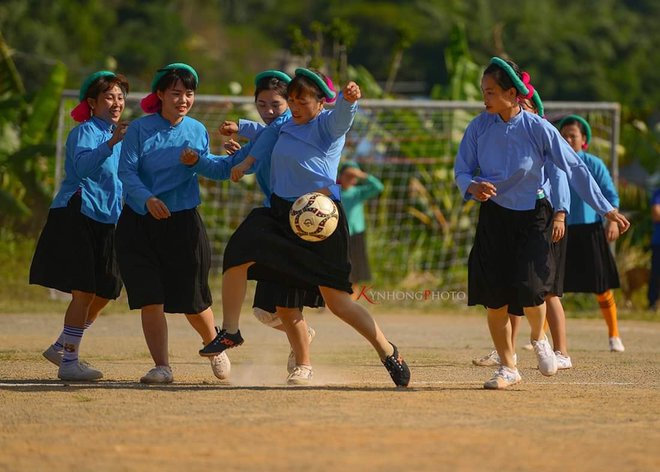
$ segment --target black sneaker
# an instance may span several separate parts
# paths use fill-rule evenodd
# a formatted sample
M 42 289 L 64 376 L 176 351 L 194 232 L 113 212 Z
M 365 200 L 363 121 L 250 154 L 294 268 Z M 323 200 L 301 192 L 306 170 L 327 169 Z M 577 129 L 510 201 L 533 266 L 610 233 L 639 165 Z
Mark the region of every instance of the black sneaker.
M 236 347 L 244 343 L 244 341 L 240 333 L 240 329 L 236 334 L 230 334 L 224 329 L 219 331 L 217 336 L 212 341 L 199 351 L 200 356 L 211 357 L 221 353 L 227 349 Z
M 390 343 L 394 349 L 393 354 L 389 356 L 384 360 L 382 360 L 383 365 L 385 366 L 396 386 L 407 387 L 410 380 L 410 371 L 404 360 L 399 353 L 397 348 L 394 344 Z

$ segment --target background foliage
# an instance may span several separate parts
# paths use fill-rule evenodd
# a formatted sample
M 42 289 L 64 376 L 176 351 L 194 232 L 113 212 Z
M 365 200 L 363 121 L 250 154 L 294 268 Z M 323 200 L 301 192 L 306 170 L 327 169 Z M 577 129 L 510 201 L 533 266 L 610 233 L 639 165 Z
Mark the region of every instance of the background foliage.
M 487 0 L 352 0 L 59 0 L 51 3 L 38 0 L 3 0 L 0 4 L 0 220 L 3 229 L 33 237 L 41 227 L 52 195 L 57 104 L 62 88 L 77 89 L 83 76 L 101 68 L 120 71 L 128 76 L 133 90 L 146 90 L 157 67 L 180 60 L 193 64 L 201 75 L 200 94 L 252 94 L 254 74 L 264 69 L 314 65 L 325 69 L 341 83 L 348 78 L 357 79 L 368 97 L 406 96 L 461 100 L 481 100 L 478 85 L 482 67 L 492 55 L 508 56 L 529 71 L 544 100 L 620 102 L 622 106 L 621 147 L 620 151 L 622 207 L 635 218 L 635 229 L 626 245 L 644 252 L 649 236 L 648 191 L 659 182 L 660 90 L 656 68 L 660 61 L 660 2 L 653 0 L 584 0 L 576 3 L 553 0 L 494 2 Z M 433 192 L 432 183 L 446 174 L 439 168 L 429 172 L 419 188 L 427 188 L 426 200 L 440 203 L 447 197 Z M 461 133 L 467 118 L 456 114 L 448 133 Z M 416 156 L 413 143 L 401 155 Z M 420 140 L 425 132 L 420 126 Z

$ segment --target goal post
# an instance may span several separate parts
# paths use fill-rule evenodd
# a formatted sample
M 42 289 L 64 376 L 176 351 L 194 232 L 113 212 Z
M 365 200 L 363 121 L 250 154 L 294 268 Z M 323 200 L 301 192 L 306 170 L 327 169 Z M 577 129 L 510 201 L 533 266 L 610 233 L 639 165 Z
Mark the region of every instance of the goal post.
M 373 278 L 369 285 L 383 289 L 420 290 L 465 290 L 467 285 L 467 259 L 475 230 L 478 205 L 474 202 L 464 202 L 456 187 L 453 176 L 454 157 L 467 123 L 484 110 L 481 102 L 421 100 L 366 100 L 360 100 L 360 108 L 346 142 L 342 157 L 358 162 L 365 171 L 379 178 L 384 184 L 382 195 L 365 203 L 368 252 Z M 247 176 L 239 183 L 211 181 L 200 177 L 202 204 L 200 208 L 212 245 L 214 271 L 221 271 L 224 247 L 232 233 L 254 207 L 261 205 L 263 198 L 254 177 Z M 593 138 L 589 151 L 605 160 L 616 183 L 618 172 L 617 149 L 619 139 L 620 109 L 618 103 L 545 102 L 546 116 L 552 122 L 570 113 L 581 114 L 591 123 Z M 244 118 L 259 120 L 252 97 L 197 95 L 190 115 L 205 124 L 211 138 L 212 153 L 222 154 L 222 139 L 217 130 L 223 121 Z M 69 90 L 64 93 L 59 117 L 58 142 L 54 179 L 57 186 L 63 174 L 64 144 L 68 133 L 76 124 L 68 115 L 77 102 L 77 91 Z M 124 118 L 131 120 L 140 116 L 139 100 L 144 94 L 135 91 L 128 96 Z

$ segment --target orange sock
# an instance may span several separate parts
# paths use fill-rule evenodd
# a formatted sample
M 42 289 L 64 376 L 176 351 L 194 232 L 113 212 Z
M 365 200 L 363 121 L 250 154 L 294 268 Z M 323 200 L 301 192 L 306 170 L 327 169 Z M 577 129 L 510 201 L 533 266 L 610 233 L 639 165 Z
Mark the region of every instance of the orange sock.
M 608 326 L 609 337 L 619 337 L 617 317 L 617 309 L 612 290 L 608 290 L 601 294 L 596 294 L 597 299 L 603 316 Z

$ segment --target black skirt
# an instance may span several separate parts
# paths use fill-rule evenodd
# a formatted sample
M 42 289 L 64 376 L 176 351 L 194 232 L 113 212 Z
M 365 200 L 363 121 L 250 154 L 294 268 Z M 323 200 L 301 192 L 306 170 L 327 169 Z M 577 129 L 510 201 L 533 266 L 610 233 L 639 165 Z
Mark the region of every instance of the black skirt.
M 116 235 L 117 257 L 122 277 L 126 286 L 130 309 L 138 309 L 148 305 L 163 304 L 165 313 L 199 314 L 213 303 L 208 281 L 211 261 L 210 245 L 204 225 L 196 209 L 173 212 L 169 218 L 157 220 L 148 213 L 144 215 L 137 214 L 126 204 L 123 209 L 117 226 Z
M 349 277 L 351 267 L 348 257 L 348 228 L 345 214 L 341 202 L 335 202 L 339 212 L 339 220 L 337 228 L 332 235 L 323 241 L 315 242 L 306 241 L 298 237 L 291 229 L 289 223 L 289 210 L 293 203 L 274 195 L 271 198 L 271 207 L 254 209 L 232 235 L 226 246 L 223 261 L 223 270 L 250 262 L 254 262 L 247 274 L 250 280 L 277 282 L 285 286 L 312 290 L 320 286 L 324 286 L 347 292 L 352 293 Z
M 367 253 L 366 236 L 366 232 L 354 234 L 349 236 L 349 256 L 352 269 L 349 280 L 353 283 L 364 282 L 371 280 L 372 277 Z
M 560 241 L 551 244 L 550 255 L 555 265 L 555 277 L 553 281 L 552 288 L 550 293 L 558 296 L 562 296 L 564 292 L 566 259 L 568 235 L 568 229 L 563 237 Z
M 552 242 L 552 208 L 546 198 L 536 201 L 535 209 L 524 211 L 512 210 L 502 207 L 490 200 L 481 204 L 475 239 L 468 261 L 468 305 L 483 305 L 488 308 L 500 308 L 506 305 L 513 307 L 530 307 L 542 304 L 546 295 L 552 291 L 555 275 L 555 261 L 550 255 L 550 249 Z
M 591 224 L 570 225 L 568 229 L 564 289 L 565 293 L 594 293 L 599 294 L 611 289 L 620 287 L 619 277 L 615 261 L 606 238 L 602 223 L 598 222 Z
M 560 241 L 551 244 L 550 251 L 550 257 L 555 266 L 555 276 L 552 283 L 552 287 L 549 294 L 553 294 L 562 297 L 564 290 L 564 275 L 566 256 L 567 237 L 566 233 Z M 524 312 L 522 306 L 514 304 L 509 304 L 509 313 L 518 316 L 524 316 Z
M 324 307 L 325 304 L 318 287 L 308 290 L 292 287 L 288 287 L 276 282 L 262 280 L 257 283 L 254 297 L 253 308 L 259 308 L 270 313 L 276 313 L 277 307 L 296 308 L 302 310 L 304 306 L 315 308 Z
M 91 293 L 106 299 L 116 299 L 120 294 L 122 285 L 116 260 L 114 242 L 115 228 L 113 224 L 101 223 L 86 216 L 81 213 L 81 195 L 73 194 L 66 207 L 50 209 L 46 222 L 37 244 L 30 269 L 29 282 L 35 284 L 69 293 L 73 290 Z

